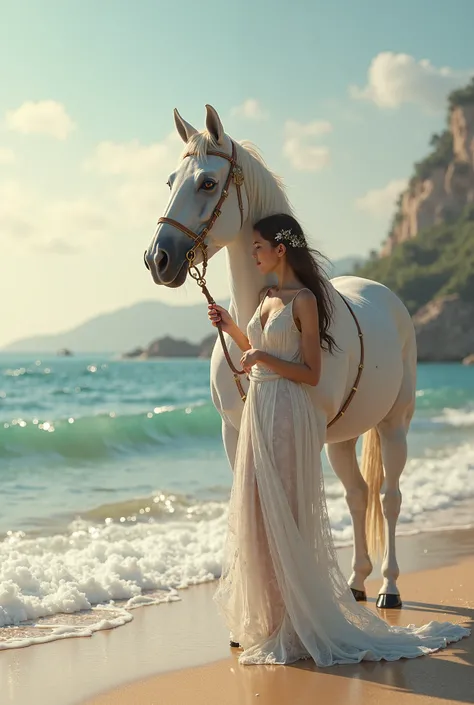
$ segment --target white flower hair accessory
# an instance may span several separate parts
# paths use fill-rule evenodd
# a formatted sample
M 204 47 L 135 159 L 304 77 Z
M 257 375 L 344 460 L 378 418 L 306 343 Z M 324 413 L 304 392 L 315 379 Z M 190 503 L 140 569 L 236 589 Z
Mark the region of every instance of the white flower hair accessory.
M 289 244 L 293 247 L 304 247 L 306 243 L 302 235 L 298 235 L 293 233 L 291 228 L 287 229 L 283 229 L 275 235 L 275 240 Z

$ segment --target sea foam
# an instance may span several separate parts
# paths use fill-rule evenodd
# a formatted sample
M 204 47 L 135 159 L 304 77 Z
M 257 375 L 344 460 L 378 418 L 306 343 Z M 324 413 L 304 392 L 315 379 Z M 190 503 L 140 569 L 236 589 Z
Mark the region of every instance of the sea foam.
M 226 501 L 190 501 L 161 493 L 157 495 L 169 511 L 139 512 L 138 505 L 152 504 L 153 497 L 139 502 L 130 501 L 117 506 L 107 505 L 71 522 L 64 532 L 48 536 L 36 536 L 10 531 L 0 545 L 0 644 L 0 649 L 66 637 L 87 636 L 99 629 L 114 628 L 131 619 L 130 611 L 140 606 L 178 600 L 182 589 L 216 579 L 220 575 L 222 554 L 226 531 L 228 506 Z M 401 479 L 402 505 L 398 529 L 399 534 L 465 525 L 471 523 L 474 494 L 474 445 L 465 444 L 409 461 Z M 351 544 L 352 539 L 351 522 L 341 483 L 328 477 L 326 484 L 329 512 L 335 541 L 339 545 Z

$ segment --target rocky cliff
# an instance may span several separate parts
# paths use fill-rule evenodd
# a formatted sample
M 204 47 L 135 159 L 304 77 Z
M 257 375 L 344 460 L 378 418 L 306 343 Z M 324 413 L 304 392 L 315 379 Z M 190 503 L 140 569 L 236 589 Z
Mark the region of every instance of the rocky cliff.
M 464 301 L 456 294 L 438 298 L 425 305 L 414 315 L 413 319 L 417 336 L 418 360 L 426 362 L 443 361 L 460 361 L 466 358 L 466 365 L 474 350 L 474 304 L 469 301 Z
M 414 166 L 414 173 L 405 192 L 401 194 L 388 238 L 384 243 L 380 256 L 371 257 L 355 271 L 359 275 L 385 284 L 399 296 L 412 314 L 417 336 L 419 361 L 471 361 L 474 352 L 474 78 L 469 85 L 450 94 L 448 104 L 448 129 L 431 138 L 432 153 Z
M 433 150 L 425 159 L 415 165 L 415 172 L 406 191 L 401 194 L 390 231 L 381 251 L 382 256 L 389 255 L 395 246 L 416 236 L 421 231 L 438 224 L 454 222 L 468 205 L 474 202 L 474 78 L 466 88 L 452 92 L 449 98 L 448 121 L 447 129 L 440 134 L 433 135 L 430 143 Z

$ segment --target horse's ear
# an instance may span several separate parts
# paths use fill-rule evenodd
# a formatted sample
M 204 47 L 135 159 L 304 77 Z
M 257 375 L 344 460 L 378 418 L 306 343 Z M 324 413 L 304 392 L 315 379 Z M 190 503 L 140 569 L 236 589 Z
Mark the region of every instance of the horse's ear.
M 179 113 L 177 109 L 174 109 L 174 114 L 175 124 L 178 132 L 184 142 L 187 143 L 191 137 L 193 135 L 197 133 L 196 129 L 182 118 Z
M 224 143 L 224 139 L 225 133 L 221 121 L 217 112 L 212 106 L 206 104 L 206 127 L 208 131 L 213 137 L 220 146 Z

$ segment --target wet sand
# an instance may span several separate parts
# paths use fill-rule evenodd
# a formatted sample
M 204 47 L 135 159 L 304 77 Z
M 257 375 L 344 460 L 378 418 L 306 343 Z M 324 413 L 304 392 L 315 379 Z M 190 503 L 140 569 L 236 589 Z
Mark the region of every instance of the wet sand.
M 474 703 L 474 637 L 465 639 L 432 656 L 390 663 L 382 662 L 318 669 L 309 660 L 290 666 L 238 666 L 238 651 L 229 649 L 227 632 L 212 601 L 216 582 L 181 591 L 182 602 L 141 608 L 133 611 L 134 621 L 118 629 L 96 633 L 90 638 L 80 638 L 0 652 L 0 705 L 149 705 L 228 705 L 245 705 L 256 702 L 267 705 L 305 705 L 313 702 L 362 704 L 414 702 L 433 703 Z M 401 576 L 399 584 L 404 604 L 403 610 L 382 613 L 393 624 L 422 624 L 433 619 L 460 622 L 469 627 L 474 614 L 474 530 L 421 534 L 397 539 Z M 368 582 L 369 606 L 374 609 L 374 598 L 381 583 L 380 572 L 375 570 L 376 579 Z M 344 573 L 349 575 L 352 548 L 339 550 L 340 563 Z

